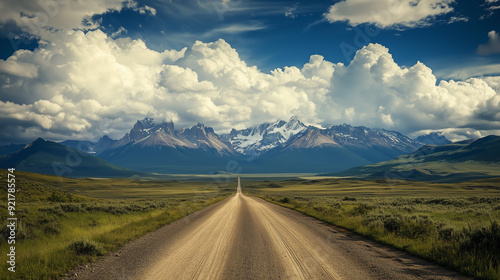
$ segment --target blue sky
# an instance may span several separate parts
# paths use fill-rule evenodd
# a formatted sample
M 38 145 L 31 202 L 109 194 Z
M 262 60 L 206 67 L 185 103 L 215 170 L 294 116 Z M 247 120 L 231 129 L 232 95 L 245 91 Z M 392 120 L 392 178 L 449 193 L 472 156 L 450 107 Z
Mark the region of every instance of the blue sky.
M 211 41 L 223 38 L 241 53 L 246 60 L 265 71 L 292 65 L 299 66 L 307 62 L 311 54 L 321 54 L 329 61 L 349 63 L 355 53 L 349 52 L 347 57 L 341 47 L 342 42 L 356 50 L 369 43 L 379 43 L 389 48 L 398 63 L 405 65 L 413 65 L 419 60 L 437 71 L 465 65 L 483 65 L 500 63 L 500 55 L 495 55 L 486 57 L 475 54 L 478 45 L 486 43 L 488 39 L 487 34 L 492 30 L 500 30 L 500 16 L 496 14 L 485 17 L 491 12 L 486 9 L 492 5 L 477 5 L 477 1 L 458 1 L 450 5 L 455 10 L 429 21 L 429 25 L 421 28 L 412 28 L 397 26 L 382 29 L 373 24 L 367 23 L 352 27 L 344 21 L 329 23 L 324 16 L 334 1 L 275 1 L 271 2 L 242 0 L 224 7 L 214 1 L 197 11 L 200 13 L 192 16 L 179 13 L 175 17 L 170 14 L 172 4 L 157 8 L 157 17 L 136 15 L 134 19 L 124 25 L 121 13 L 113 13 L 103 17 L 103 26 L 110 26 L 110 31 L 118 28 L 118 21 L 128 30 L 128 35 L 137 38 L 142 38 L 155 49 L 178 48 L 191 44 L 196 40 Z M 247 28 L 254 31 L 231 33 L 216 31 L 233 27 Z M 450 24 L 451 18 L 459 18 L 464 20 Z M 138 29 L 139 23 L 144 26 Z M 284 16 L 288 10 L 289 16 Z M 371 29 L 373 33 L 365 32 Z M 194 0 L 191 5 L 195 6 Z
M 139 7 L 147 6 L 155 9 L 156 14 L 138 12 L 131 8 L 106 12 L 92 17 L 93 21 L 101 22 L 99 28 L 110 35 L 124 28 L 118 36 L 144 40 L 149 48 L 159 51 L 166 49 L 179 49 L 193 44 L 195 40 L 210 42 L 222 38 L 235 48 L 248 63 L 256 65 L 264 71 L 291 65 L 300 66 L 307 62 L 311 54 L 319 54 L 331 61 L 349 63 L 355 53 L 342 50 L 342 46 L 352 46 L 356 50 L 369 43 L 379 43 L 389 48 L 396 61 L 403 65 L 413 65 L 419 60 L 438 72 L 466 66 L 480 66 L 500 63 L 500 54 L 485 56 L 476 54 L 477 47 L 488 42 L 488 33 L 492 30 L 500 30 L 500 10 L 490 10 L 491 7 L 500 6 L 500 2 L 474 1 L 455 1 L 449 4 L 454 10 L 429 20 L 425 26 L 416 28 L 395 25 L 390 27 L 381 28 L 372 23 L 363 23 L 353 27 L 347 21 L 328 22 L 324 15 L 332 5 L 340 1 L 268 1 L 234 0 L 225 5 L 216 0 L 198 1 L 136 1 Z M 1 58 L 6 59 L 14 50 L 8 39 L 3 36 Z M 27 44 L 18 46 L 32 49 L 38 44 L 36 39 Z M 471 76 L 485 74 L 471 72 Z M 496 72 L 487 74 L 499 74 L 500 68 Z M 460 19 L 454 23 L 452 18 Z M 390 10 L 381 5 L 382 9 Z
M 0 135 L 0 142 L 25 142 L 36 135 L 56 140 L 67 138 L 96 138 L 106 133 L 119 138 L 136 119 L 148 116 L 161 120 L 173 120 L 181 126 L 203 121 L 220 132 L 296 115 L 306 122 L 321 125 L 342 122 L 397 130 L 412 135 L 440 130 L 454 140 L 500 133 L 500 117 L 497 113 L 500 83 L 500 0 L 465 1 L 461 0 L 438 0 L 254 1 L 248 0 L 122 1 L 118 0 L 77 2 L 68 0 L 35 2 L 6 0 L 0 10 L 0 77 L 3 85 L 0 91 L 0 107 L 4 112 L 0 122 L 7 127 Z M 132 112 L 121 99 L 137 102 Z M 401 103 L 409 108 L 403 111 Z

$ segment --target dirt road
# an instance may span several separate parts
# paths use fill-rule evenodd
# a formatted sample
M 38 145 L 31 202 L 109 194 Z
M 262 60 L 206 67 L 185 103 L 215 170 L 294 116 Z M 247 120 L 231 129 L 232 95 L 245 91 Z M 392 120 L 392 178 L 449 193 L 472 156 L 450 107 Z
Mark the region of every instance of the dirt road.
M 239 181 L 236 195 L 156 231 L 128 244 L 121 250 L 90 265 L 80 267 L 71 273 L 75 279 L 262 279 L 454 279 L 469 279 L 456 273 L 403 253 L 361 238 L 356 235 L 335 228 L 291 210 L 274 205 L 260 199 L 242 195 Z

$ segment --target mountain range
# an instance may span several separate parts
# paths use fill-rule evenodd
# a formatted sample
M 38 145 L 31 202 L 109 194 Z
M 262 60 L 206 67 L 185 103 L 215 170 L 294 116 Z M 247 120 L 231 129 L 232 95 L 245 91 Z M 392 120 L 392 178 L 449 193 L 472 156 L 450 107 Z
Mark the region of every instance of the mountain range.
M 413 140 L 399 132 L 382 129 L 373 129 L 361 126 L 353 126 L 346 124 L 321 127 L 303 124 L 297 117 L 293 117 L 288 121 L 280 120 L 266 123 L 240 130 L 233 129 L 228 133 L 218 135 L 212 128 L 200 123 L 192 127 L 177 129 L 173 122 L 156 123 L 150 117 L 137 121 L 130 131 L 118 140 L 114 140 L 105 135 L 96 142 L 72 140 L 63 141 L 60 144 L 106 161 L 112 165 L 138 171 L 163 174 L 190 173 L 240 172 L 247 173 L 311 173 L 334 172 L 354 167 L 386 161 L 415 151 L 424 145 L 421 141 Z M 437 139 L 441 141 L 448 141 L 444 136 L 431 134 L 420 139 Z
M 213 129 L 200 123 L 190 128 L 176 130 L 172 122 L 164 122 L 156 125 L 152 119 L 146 119 L 137 122 L 131 130 L 109 148 L 98 154 L 101 158 L 124 167 L 149 172 L 164 173 L 200 173 L 215 172 L 222 169 L 230 158 L 238 156 L 236 152 L 219 138 Z
M 281 145 L 288 141 L 292 136 L 305 130 L 308 127 L 300 121 L 297 117 L 293 117 L 287 122 L 281 120 L 274 122 L 265 123 L 245 129 L 239 130 L 232 129 L 230 133 L 221 135 L 221 139 L 234 148 L 234 150 L 242 154 L 252 156 L 257 156 Z
M 374 164 L 353 168 L 345 171 L 325 174 L 323 175 L 343 176 L 363 178 L 410 179 L 414 180 L 435 181 L 445 181 L 449 182 L 476 179 L 480 179 L 500 176 L 500 136 L 491 135 L 482 138 L 469 140 L 442 145 L 426 145 L 414 152 L 407 155 L 403 155 L 391 160 Z
M 246 173 L 304 172 L 323 172 L 343 170 L 350 167 L 383 161 L 412 152 L 423 145 L 395 131 L 345 125 L 333 125 L 323 128 L 306 125 L 294 116 L 288 121 L 269 122 L 241 130 L 233 130 L 229 133 L 219 135 L 211 128 L 200 123 L 190 128 L 177 129 L 172 122 L 155 123 L 153 119 L 147 118 L 136 122 L 132 129 L 120 139 L 114 142 L 108 140 L 109 145 L 102 151 L 92 147 L 92 151 L 99 157 L 114 164 L 136 170 L 159 173 L 209 173 L 221 171 L 233 172 L 229 166 L 236 164 Z

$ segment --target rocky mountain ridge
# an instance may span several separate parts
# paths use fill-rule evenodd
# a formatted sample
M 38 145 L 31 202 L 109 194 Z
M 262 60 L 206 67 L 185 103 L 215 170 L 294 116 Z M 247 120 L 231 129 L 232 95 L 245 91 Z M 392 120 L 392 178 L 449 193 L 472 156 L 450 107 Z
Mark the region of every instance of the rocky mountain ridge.
M 173 122 L 156 123 L 153 119 L 147 118 L 137 121 L 128 133 L 118 140 L 114 140 L 106 136 L 101 137 L 98 142 L 67 140 L 60 144 L 95 155 L 113 164 L 140 171 L 160 173 L 199 173 L 227 171 L 227 166 L 237 162 L 245 172 L 257 173 L 262 172 L 304 172 L 309 173 L 338 171 L 352 167 L 384 161 L 413 152 L 422 147 L 423 143 L 412 139 L 398 132 L 384 129 L 374 129 L 361 126 L 353 126 L 346 124 L 325 126 L 325 127 L 306 125 L 295 116 L 287 121 L 280 120 L 273 122 L 268 122 L 240 130 L 234 129 L 229 133 L 219 135 L 212 128 L 200 123 L 189 128 L 177 129 Z

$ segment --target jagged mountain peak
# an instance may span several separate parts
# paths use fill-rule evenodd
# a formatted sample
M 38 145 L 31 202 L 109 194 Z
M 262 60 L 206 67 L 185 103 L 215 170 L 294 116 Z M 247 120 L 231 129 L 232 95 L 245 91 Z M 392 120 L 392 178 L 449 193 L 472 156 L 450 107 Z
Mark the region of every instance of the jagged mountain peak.
M 173 122 L 171 121 L 169 122 L 164 122 L 160 124 L 156 125 L 154 130 L 160 130 L 160 129 L 166 132 L 167 133 L 171 134 L 175 134 L 175 126 Z
M 279 125 L 276 127 L 280 127 L 284 126 L 284 128 L 288 131 L 300 131 L 304 130 L 307 126 L 302 122 L 300 120 L 297 116 L 292 116 L 289 120 L 288 122 L 282 121 L 280 121 Z
M 289 121 L 286 123 L 289 125 L 305 125 L 300 121 L 299 117 L 294 115 L 295 116 L 290 117 Z
M 134 126 L 130 131 L 129 135 L 131 140 L 134 141 L 138 141 L 146 137 L 150 134 L 150 129 L 153 128 L 154 124 L 153 119 L 147 118 L 143 119 L 145 120 L 138 120 Z
M 99 138 L 98 142 L 103 141 L 105 141 L 114 140 L 112 139 L 107 135 L 105 135 L 103 136 L 100 138 Z
M 179 147 L 191 149 L 214 150 L 221 154 L 233 154 L 234 152 L 231 148 L 221 141 L 218 135 L 214 132 L 213 128 L 206 126 L 202 123 L 198 123 L 190 128 L 175 130 L 174 122 L 163 122 L 158 124 L 154 123 L 153 118 L 145 118 L 144 120 L 138 121 L 130 131 L 121 139 L 110 148 L 115 149 L 132 145 L 143 148 L 150 147 L 158 148 L 165 147 L 179 148 Z
M 282 120 L 278 120 L 274 122 L 266 122 L 256 126 L 241 130 L 237 130 L 233 129 L 229 134 L 222 135 L 223 139 L 231 144 L 235 150 L 243 154 L 247 154 L 257 155 L 285 143 L 290 137 L 304 130 L 307 126 L 302 123 L 295 115 L 287 122 Z
M 452 143 L 451 141 L 446 138 L 446 136 L 444 136 L 442 132 L 431 132 L 431 133 L 423 135 L 418 136 L 415 140 L 425 144 L 438 145 L 443 145 Z
M 102 136 L 92 148 L 93 152 L 97 154 L 113 146 L 117 141 L 118 140 L 111 139 L 109 136 L 105 135 L 103 136 Z
M 153 118 L 146 118 L 142 120 L 138 120 L 134 126 L 130 131 L 128 135 L 129 135 L 129 141 L 137 142 L 151 135 L 155 135 L 162 131 L 165 133 L 175 135 L 175 127 L 173 122 L 169 122 L 155 123 Z
M 154 126 L 155 126 L 154 118 L 149 118 L 147 117 L 142 120 L 138 120 L 136 124 L 136 126 L 140 126 L 140 128 L 145 129 L 150 128 Z
M 204 126 L 199 124 L 196 125 L 190 128 L 183 129 L 181 133 L 186 137 L 190 138 L 194 141 L 198 141 L 201 140 L 206 139 L 207 135 L 207 132 Z
M 198 140 L 203 139 L 204 139 L 210 134 L 214 134 L 215 136 L 215 131 L 210 127 L 205 126 L 203 123 L 198 123 L 197 125 L 190 127 L 192 128 L 188 128 L 181 130 L 182 134 L 188 137 L 193 137 Z

